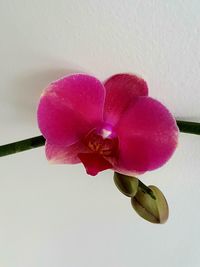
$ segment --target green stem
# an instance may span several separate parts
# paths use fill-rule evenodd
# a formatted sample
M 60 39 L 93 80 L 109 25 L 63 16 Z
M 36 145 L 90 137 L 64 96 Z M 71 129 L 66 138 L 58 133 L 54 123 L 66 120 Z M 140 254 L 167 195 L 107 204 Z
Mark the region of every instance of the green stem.
M 0 157 L 24 151 L 42 146 L 45 144 L 45 138 L 42 136 L 36 136 L 38 137 L 34 137 L 20 141 L 0 146 Z M 200 135 L 200 123 L 194 122 L 177 120 L 177 124 L 181 132 L 193 134 Z
M 12 154 L 20 152 L 31 149 L 39 147 L 44 145 L 45 143 L 45 138 L 42 136 L 36 136 L 38 137 L 34 137 L 20 141 L 19 141 L 12 143 L 0 146 L 0 157 L 1 157 Z
M 200 135 L 200 123 L 195 122 L 185 121 L 178 120 L 176 121 L 180 131 L 186 133 L 194 134 L 199 135 Z

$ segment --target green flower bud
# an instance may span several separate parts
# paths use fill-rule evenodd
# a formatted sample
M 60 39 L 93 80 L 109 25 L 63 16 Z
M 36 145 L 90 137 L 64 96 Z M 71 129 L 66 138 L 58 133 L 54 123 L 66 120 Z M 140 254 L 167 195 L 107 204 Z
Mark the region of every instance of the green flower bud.
M 148 194 L 141 190 L 138 190 L 137 194 L 133 197 L 132 197 L 131 201 L 132 205 L 135 210 L 141 217 L 150 222 L 155 223 L 162 224 L 166 222 L 168 218 L 169 212 L 168 205 L 166 200 L 163 194 L 156 186 L 150 185 L 151 186 L 147 186 L 152 190 L 154 195 L 156 199 L 154 199 Z
M 115 184 L 119 190 L 120 192 L 129 197 L 133 197 L 137 194 L 139 181 L 138 179 L 134 177 L 128 176 L 115 172 L 114 175 L 114 180 Z

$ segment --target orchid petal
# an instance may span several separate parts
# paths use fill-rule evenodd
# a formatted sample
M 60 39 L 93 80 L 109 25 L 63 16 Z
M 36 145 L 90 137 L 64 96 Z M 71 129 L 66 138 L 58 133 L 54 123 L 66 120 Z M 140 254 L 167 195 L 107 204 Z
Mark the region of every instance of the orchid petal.
M 80 141 L 69 146 L 65 146 L 52 144 L 46 143 L 45 148 L 46 156 L 48 160 L 52 163 L 59 164 L 76 164 L 81 162 L 79 157 L 77 155 L 80 153 L 86 153 L 90 150 Z
M 146 83 L 143 79 L 131 74 L 118 74 L 111 76 L 104 84 L 104 85 L 106 89 L 106 95 L 104 109 L 104 118 L 106 122 L 115 125 L 125 111 L 128 107 L 131 102 L 132 104 L 132 99 L 139 96 L 147 96 L 148 94 L 148 88 Z
M 133 103 L 121 118 L 117 126 L 117 132 L 119 140 L 119 155 L 118 162 L 115 164 L 114 169 L 118 170 L 122 169 L 124 173 L 130 174 L 130 172 L 137 173 L 153 170 L 161 166 L 169 160 L 173 153 L 177 145 L 178 135 L 178 128 L 175 120 L 166 107 L 156 100 L 149 97 L 138 97 L 137 101 L 133 101 Z
M 70 145 L 77 141 L 92 128 L 96 127 L 102 121 L 104 100 L 105 96 L 105 89 L 99 80 L 91 76 L 83 74 L 76 74 L 67 76 L 50 84 L 41 97 L 38 109 L 38 122 L 40 130 L 49 143 L 61 145 Z

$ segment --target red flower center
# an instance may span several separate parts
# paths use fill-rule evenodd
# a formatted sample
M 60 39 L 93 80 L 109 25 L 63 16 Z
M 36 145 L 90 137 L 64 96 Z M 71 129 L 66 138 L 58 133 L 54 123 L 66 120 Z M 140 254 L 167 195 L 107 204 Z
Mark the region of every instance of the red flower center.
M 84 165 L 88 174 L 92 175 L 96 175 L 99 172 L 103 170 L 110 169 L 113 167 L 112 163 L 115 158 L 116 160 L 118 153 L 118 138 L 110 126 L 105 126 L 98 129 L 94 129 L 89 132 L 85 137 L 83 141 L 84 144 L 88 147 L 91 152 L 87 153 L 79 153 L 78 156 Z
M 92 152 L 97 153 L 103 156 L 104 157 L 110 157 L 114 156 L 116 157 L 118 150 L 118 139 L 115 133 L 113 132 L 111 127 L 107 126 L 100 129 L 94 129 L 88 133 L 84 139 L 84 142 L 85 144 Z

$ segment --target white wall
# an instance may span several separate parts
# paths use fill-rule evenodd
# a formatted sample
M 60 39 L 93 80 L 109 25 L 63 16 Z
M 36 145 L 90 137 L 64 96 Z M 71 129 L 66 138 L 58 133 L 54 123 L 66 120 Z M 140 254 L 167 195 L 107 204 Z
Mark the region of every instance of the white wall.
M 134 72 L 144 77 L 149 84 L 151 96 L 160 100 L 179 118 L 200 121 L 200 0 L 194 0 L 67 0 L 0 0 L 0 116 L 1 129 L 0 134 L 1 144 L 33 136 L 39 134 L 35 116 L 38 98 L 43 88 L 51 81 L 72 71 L 87 71 L 103 80 L 115 72 Z M 43 148 L 0 159 L 0 267 L 7 267 L 101 267 L 130 267 L 134 266 L 165 267 L 200 267 L 200 217 L 199 213 L 200 193 L 200 137 L 181 134 L 178 150 L 169 163 L 161 169 L 140 177 L 146 184 L 155 184 L 160 187 L 167 197 L 170 207 L 170 219 L 165 225 L 152 225 L 141 219 L 134 213 L 128 199 L 118 192 L 112 180 L 112 171 L 107 171 L 93 178 L 86 175 L 82 166 L 52 166 L 46 161 Z

